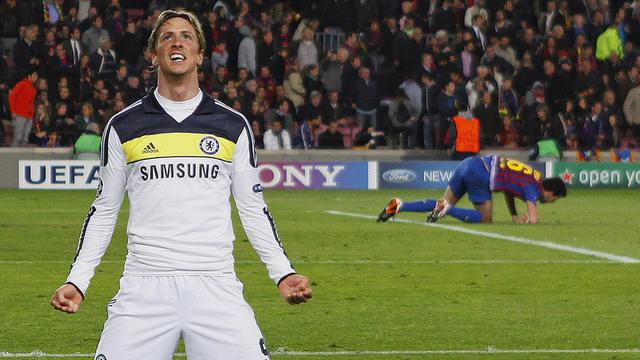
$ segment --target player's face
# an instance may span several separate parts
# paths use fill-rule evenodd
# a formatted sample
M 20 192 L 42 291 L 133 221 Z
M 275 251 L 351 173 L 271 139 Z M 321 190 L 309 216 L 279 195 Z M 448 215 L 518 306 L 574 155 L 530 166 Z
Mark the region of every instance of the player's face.
M 152 62 L 159 67 L 160 72 L 169 75 L 180 75 L 196 73 L 198 66 L 202 64 L 203 58 L 203 54 L 200 48 L 195 29 L 187 20 L 178 17 L 168 20 L 160 29 L 160 33 L 154 54 L 152 54 Z
M 559 197 L 552 194 L 554 193 L 550 192 L 544 191 L 543 197 L 541 200 L 542 203 L 551 203 L 559 199 Z

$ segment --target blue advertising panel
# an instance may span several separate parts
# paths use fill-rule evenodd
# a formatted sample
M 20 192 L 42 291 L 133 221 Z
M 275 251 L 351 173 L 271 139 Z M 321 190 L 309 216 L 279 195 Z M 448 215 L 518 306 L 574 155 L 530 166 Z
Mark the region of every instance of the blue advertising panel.
M 416 161 L 410 162 L 379 162 L 378 180 L 380 188 L 415 188 L 442 189 L 446 187 L 458 162 L 454 161 L 436 161 L 432 162 Z
M 430 162 L 424 161 L 411 161 L 407 162 L 379 162 L 378 180 L 379 188 L 405 188 L 428 189 L 445 189 L 452 176 L 455 169 L 459 163 L 458 161 L 434 161 Z M 539 171 L 545 176 L 545 163 L 537 162 L 528 162 L 532 167 Z

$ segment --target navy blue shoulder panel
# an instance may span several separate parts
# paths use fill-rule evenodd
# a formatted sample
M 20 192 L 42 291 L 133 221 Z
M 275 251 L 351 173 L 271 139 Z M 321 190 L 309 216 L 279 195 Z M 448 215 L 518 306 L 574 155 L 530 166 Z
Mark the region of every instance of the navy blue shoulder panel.
M 218 100 L 215 100 L 216 107 L 219 111 L 227 113 L 229 117 L 232 117 L 236 119 L 236 123 L 233 127 L 237 127 L 238 135 L 234 141 L 236 144 L 238 138 L 242 132 L 243 129 L 246 129 L 246 135 L 248 139 L 250 159 L 250 162 L 253 167 L 257 167 L 257 162 L 255 146 L 252 130 L 250 125 L 248 121 L 245 116 L 229 107 L 225 104 Z
M 123 143 L 119 128 L 119 124 L 125 119 L 135 113 L 140 111 L 141 107 L 141 102 L 137 101 L 126 108 L 112 117 L 107 124 L 103 132 L 103 135 L 101 147 L 101 165 L 105 167 L 108 162 L 108 153 L 109 139 L 110 133 L 112 128 L 115 128 L 119 137 L 120 137 L 121 143 Z
M 202 133 L 211 134 L 225 138 L 235 143 L 246 126 L 246 122 L 242 116 L 214 103 L 214 100 L 207 95 L 203 96 L 203 100 L 195 111 L 181 122 L 177 122 L 160 106 L 152 93 L 143 98 L 141 103 L 117 115 L 112 122 L 122 143 L 146 135 L 180 132 L 185 133 Z

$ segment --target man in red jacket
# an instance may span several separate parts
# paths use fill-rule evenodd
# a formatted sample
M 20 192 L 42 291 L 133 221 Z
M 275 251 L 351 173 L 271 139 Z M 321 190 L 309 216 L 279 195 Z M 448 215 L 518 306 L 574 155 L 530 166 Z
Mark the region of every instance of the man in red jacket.
M 9 95 L 9 101 L 13 126 L 13 140 L 12 147 L 24 146 L 27 144 L 30 132 L 31 132 L 34 109 L 34 104 L 37 92 L 34 84 L 38 79 L 38 75 L 35 70 L 27 73 L 25 77 L 14 86 Z

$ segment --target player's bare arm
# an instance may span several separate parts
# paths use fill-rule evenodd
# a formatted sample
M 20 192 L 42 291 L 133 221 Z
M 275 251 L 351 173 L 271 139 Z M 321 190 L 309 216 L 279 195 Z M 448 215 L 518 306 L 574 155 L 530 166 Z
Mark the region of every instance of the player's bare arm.
M 66 312 L 71 314 L 78 311 L 79 307 L 83 300 L 83 297 L 79 290 L 72 284 L 64 284 L 56 290 L 51 298 L 50 303 L 55 309 L 61 311 Z
M 537 207 L 536 202 L 526 201 L 527 206 L 527 210 L 526 214 L 518 215 L 517 213 L 514 196 L 508 193 L 504 193 L 506 204 L 509 212 L 510 212 L 513 222 L 517 224 L 536 224 L 538 220 L 537 211 Z
M 538 222 L 538 218 L 537 205 L 536 203 L 531 201 L 527 201 L 527 223 L 532 224 L 537 224 Z
M 505 192 L 504 194 L 506 205 L 514 223 L 518 224 L 522 224 L 522 223 L 527 220 L 518 216 L 517 212 L 513 195 L 510 194 Z
M 302 275 L 296 274 L 288 276 L 279 283 L 278 287 L 280 292 L 285 301 L 290 304 L 297 304 L 307 302 L 312 296 L 312 290 L 310 287 L 308 278 Z

